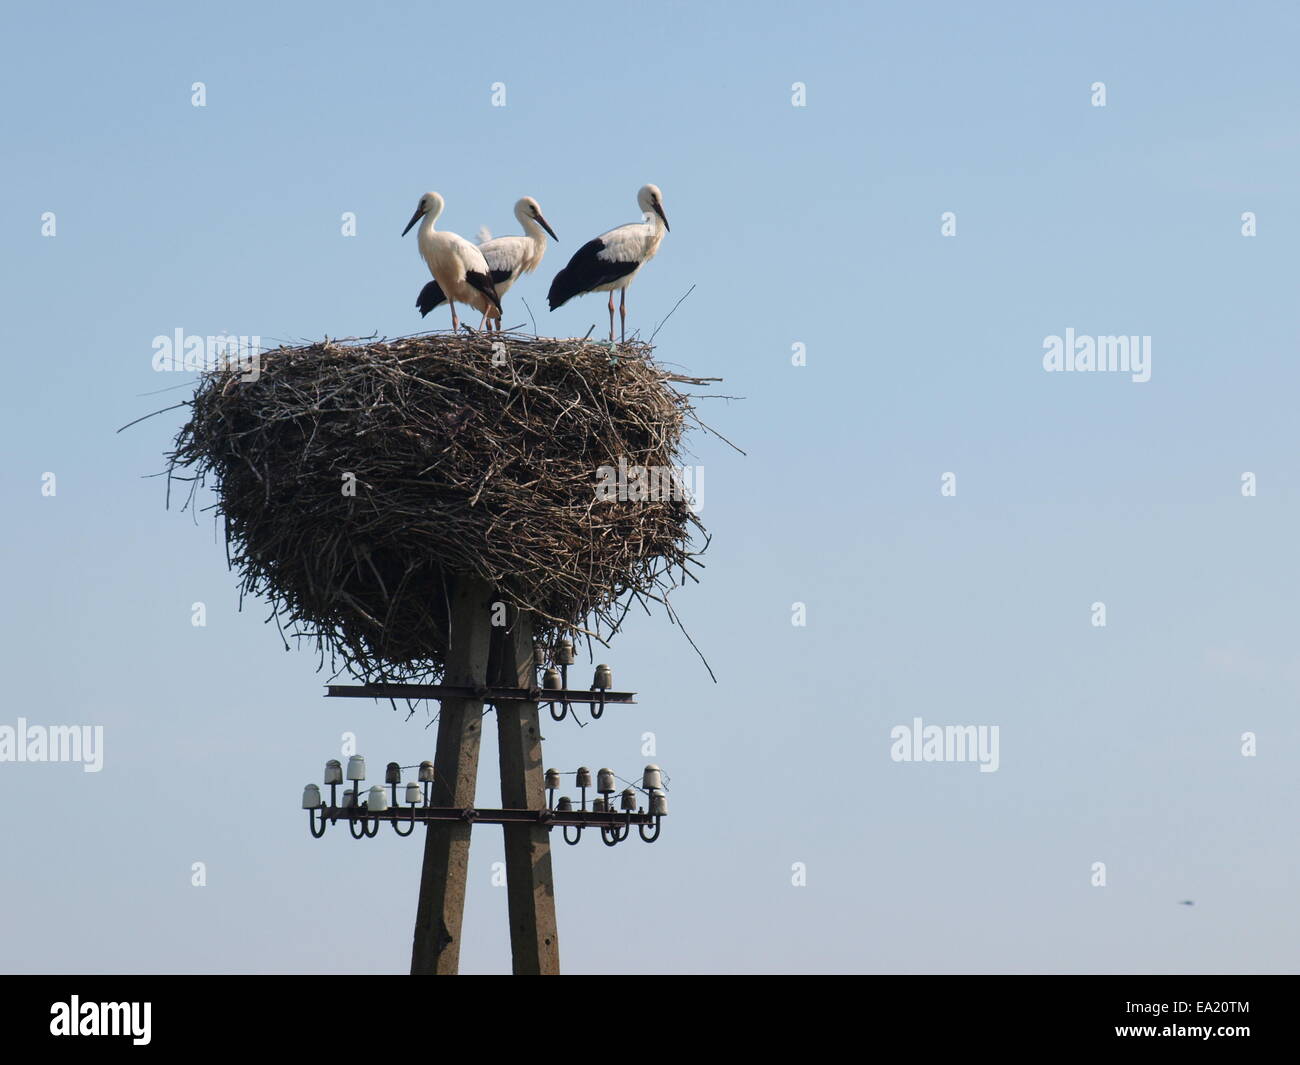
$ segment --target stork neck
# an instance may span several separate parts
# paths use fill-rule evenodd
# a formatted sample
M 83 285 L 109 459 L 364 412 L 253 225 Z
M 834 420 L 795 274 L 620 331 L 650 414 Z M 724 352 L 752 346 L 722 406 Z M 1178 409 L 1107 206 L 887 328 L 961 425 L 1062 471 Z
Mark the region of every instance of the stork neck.
M 528 237 L 538 246 L 544 248 L 547 241 L 547 235 L 538 222 L 530 216 L 524 215 L 519 219 Z

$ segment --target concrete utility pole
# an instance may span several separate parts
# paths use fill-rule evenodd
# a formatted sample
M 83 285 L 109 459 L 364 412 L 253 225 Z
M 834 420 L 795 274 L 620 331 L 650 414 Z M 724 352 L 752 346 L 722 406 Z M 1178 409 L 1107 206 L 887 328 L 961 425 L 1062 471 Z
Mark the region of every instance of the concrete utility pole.
M 411 974 L 457 974 L 471 835 L 469 822 L 430 822 L 427 828 L 412 955 Z M 474 806 L 483 712 L 482 699 L 442 699 L 435 757 L 435 795 L 448 805 L 467 808 Z M 486 685 L 491 637 L 490 613 L 494 590 L 482 580 L 458 579 L 451 592 L 449 639 L 445 676 L 447 684 L 480 688 Z
M 304 788 L 302 803 L 312 837 L 321 839 L 329 827 L 343 821 L 354 839 L 374 838 L 386 821 L 400 838 L 410 836 L 421 821 L 427 826 L 411 964 L 411 974 L 454 974 L 458 971 L 472 825 L 501 824 L 504 834 L 513 970 L 516 974 L 559 974 L 559 955 L 549 833 L 558 827 L 566 843 L 576 845 L 589 828 L 610 848 L 629 838 L 634 826 L 643 842 L 655 843 L 668 810 L 660 767 L 646 766 L 641 786 L 649 808 L 639 808 L 634 785 L 618 793 L 614 771 L 601 768 L 594 783 L 600 798 L 586 799 L 593 784 L 591 769 L 580 767 L 573 775 L 580 792 L 577 806 L 567 795 L 554 802 L 562 774 L 543 768 L 538 704 L 548 705 L 552 719 L 562 721 L 575 706 L 586 705 L 595 720 L 610 706 L 635 704 L 635 692 L 614 690 L 610 667 L 597 665 L 591 689 L 568 689 L 567 670 L 573 663 L 573 645 L 562 639 L 554 652 L 560 668 L 548 668 L 538 688 L 532 614 L 516 611 L 508 627 L 491 625 L 502 605 L 492 587 L 480 581 L 462 581 L 449 590 L 450 627 L 444 684 L 370 682 L 359 686 L 329 685 L 327 696 L 375 699 L 437 699 L 441 705 L 435 762 L 420 762 L 418 780 L 408 782 L 400 798 L 402 765 L 392 761 L 385 767 L 384 784 L 371 786 L 364 801 L 365 759 L 357 754 L 349 756 L 343 806 L 338 805 L 337 789 L 344 785 L 344 771 L 337 758 L 326 762 L 323 784 L 330 789 L 328 804 L 314 782 Z M 481 810 L 473 804 L 485 703 L 497 708 L 502 807 Z
M 516 975 L 559 974 L 559 954 L 549 830 L 544 824 L 503 824 L 513 971 Z M 546 806 L 538 703 L 514 701 L 499 705 L 497 712 L 502 808 L 540 810 Z M 529 688 L 535 685 L 535 665 L 531 615 L 520 611 L 510 629 L 495 630 L 492 683 L 507 687 Z
M 509 611 L 515 616 L 510 627 L 493 627 L 490 622 L 495 591 L 483 580 L 459 579 L 452 591 L 449 642 L 444 683 L 448 686 L 534 688 L 536 680 L 531 616 L 526 612 Z M 427 830 L 412 955 L 411 974 L 456 974 L 458 969 L 471 833 L 469 821 L 430 821 Z M 549 832 L 542 823 L 503 824 L 513 968 L 515 974 L 559 974 L 559 959 Z M 497 716 L 503 810 L 538 810 L 546 809 L 538 703 L 514 700 L 498 703 Z M 474 806 L 484 701 L 480 699 L 442 698 L 432 785 L 439 803 L 468 809 Z

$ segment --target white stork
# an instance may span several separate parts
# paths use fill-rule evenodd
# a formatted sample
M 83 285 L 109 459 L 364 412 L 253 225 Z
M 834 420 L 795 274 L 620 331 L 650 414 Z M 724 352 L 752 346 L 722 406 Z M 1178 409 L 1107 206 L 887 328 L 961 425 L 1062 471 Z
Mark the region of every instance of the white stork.
M 524 273 L 535 271 L 540 263 L 546 250 L 547 234 L 558 241 L 554 232 L 543 216 L 536 200 L 531 197 L 523 197 L 515 203 L 514 214 L 525 231 L 525 236 L 507 236 L 494 239 L 483 229 L 483 238 L 478 246 L 486 261 L 498 297 L 502 297 Z M 425 285 L 417 298 L 417 307 L 423 317 L 447 298 L 438 282 L 434 280 Z M 480 323 L 480 329 L 486 323 L 490 330 L 492 318 L 485 314 L 484 321 Z M 501 319 L 499 313 L 495 317 L 497 331 L 501 330 Z
M 491 310 L 500 315 L 500 303 L 484 256 L 474 244 L 454 233 L 435 230 L 434 225 L 444 207 L 444 199 L 436 192 L 427 192 L 421 197 L 416 210 L 402 233 L 403 237 L 423 216 L 424 220 L 418 233 L 419 250 L 442 292 L 449 296 L 454 332 L 460 328 L 455 306 L 456 301 L 466 303 L 486 314 Z
M 625 298 L 627 288 L 641 267 L 653 257 L 669 227 L 663 209 L 661 192 L 655 185 L 647 184 L 637 193 L 637 202 L 644 215 L 643 222 L 624 225 L 607 232 L 583 245 L 554 279 L 547 298 L 552 312 L 575 296 L 602 291 L 609 291 L 610 341 L 614 340 L 614 290 L 620 291 L 621 335 L 625 342 L 626 313 Z

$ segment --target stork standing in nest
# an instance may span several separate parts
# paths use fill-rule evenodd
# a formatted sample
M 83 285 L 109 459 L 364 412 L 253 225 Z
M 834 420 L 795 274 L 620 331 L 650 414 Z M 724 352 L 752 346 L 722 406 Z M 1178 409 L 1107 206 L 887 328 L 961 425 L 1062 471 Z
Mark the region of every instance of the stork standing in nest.
M 662 196 L 657 186 L 648 183 L 638 191 L 637 202 L 644 215 L 644 221 L 618 227 L 588 242 L 577 251 L 564 269 L 554 279 L 547 295 L 552 312 L 574 297 L 592 292 L 609 291 L 610 341 L 614 339 L 614 290 L 620 291 L 621 339 L 626 341 L 626 290 L 641 267 L 653 257 L 669 227 L 663 209 Z
M 474 244 L 452 232 L 434 230 L 435 223 L 444 208 L 444 199 L 436 192 L 427 192 L 421 197 L 416 210 L 403 232 L 402 237 L 423 217 L 418 236 L 419 250 L 435 280 L 451 307 L 453 331 L 458 331 L 460 323 L 455 308 L 456 301 L 465 303 L 479 310 L 486 316 L 491 312 L 497 317 L 501 315 L 500 301 L 493 282 L 490 269 L 482 253 Z
M 486 228 L 480 231 L 479 250 L 485 258 L 498 297 L 502 297 L 524 273 L 532 272 L 539 266 L 547 247 L 547 234 L 558 242 L 558 238 L 543 216 L 537 201 L 531 197 L 523 197 L 515 203 L 514 212 L 526 235 L 492 238 Z M 419 294 L 416 305 L 423 317 L 447 298 L 437 280 L 427 283 Z M 486 314 L 480 328 L 486 324 L 490 331 L 494 319 L 497 331 L 502 330 L 500 313 L 493 317 Z

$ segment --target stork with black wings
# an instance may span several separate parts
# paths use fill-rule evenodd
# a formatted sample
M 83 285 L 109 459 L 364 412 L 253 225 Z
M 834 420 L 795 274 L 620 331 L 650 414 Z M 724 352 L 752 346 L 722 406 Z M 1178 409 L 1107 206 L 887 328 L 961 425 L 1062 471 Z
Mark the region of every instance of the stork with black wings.
M 583 245 L 553 280 L 547 297 L 552 312 L 574 297 L 593 292 L 609 291 L 610 341 L 614 340 L 614 290 L 620 293 L 621 340 L 626 340 L 626 290 L 637 273 L 657 252 L 664 235 L 669 229 L 663 207 L 660 189 L 648 183 L 639 190 L 636 200 L 644 215 L 643 222 L 624 225 L 607 232 Z
M 455 233 L 437 230 L 434 225 L 444 208 L 443 196 L 431 191 L 421 196 L 415 212 L 402 233 L 402 237 L 423 218 L 417 237 L 419 251 L 434 278 L 440 293 L 450 294 L 453 332 L 459 331 L 459 323 L 455 302 L 466 303 L 486 315 L 493 312 L 499 316 L 501 312 L 500 300 L 490 274 L 487 262 L 477 247 Z

